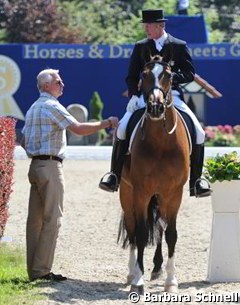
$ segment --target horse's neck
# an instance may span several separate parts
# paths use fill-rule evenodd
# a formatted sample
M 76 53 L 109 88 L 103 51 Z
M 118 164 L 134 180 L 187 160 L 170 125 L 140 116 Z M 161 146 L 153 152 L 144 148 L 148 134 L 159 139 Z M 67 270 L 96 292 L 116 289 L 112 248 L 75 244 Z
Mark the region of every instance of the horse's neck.
M 151 134 L 153 130 L 154 130 L 159 133 L 163 134 L 163 136 L 167 135 L 168 134 L 167 131 L 172 129 L 176 122 L 176 116 L 177 114 L 175 109 L 173 108 L 175 107 L 171 107 L 167 109 L 165 113 L 165 117 L 160 120 L 151 120 L 150 118 L 146 118 L 146 128 L 149 132 Z
M 171 142 L 168 144 L 175 146 L 172 142 L 173 137 L 175 136 L 176 132 L 174 132 L 170 136 L 169 132 L 174 128 L 176 121 L 176 113 L 175 109 L 172 107 L 166 110 L 166 112 L 165 119 L 157 120 L 157 121 L 149 119 L 150 118 L 146 119 L 144 128 L 143 128 L 145 135 L 145 139 L 155 145 L 159 145 L 164 147 L 166 143 Z M 160 141 L 157 140 L 160 139 Z

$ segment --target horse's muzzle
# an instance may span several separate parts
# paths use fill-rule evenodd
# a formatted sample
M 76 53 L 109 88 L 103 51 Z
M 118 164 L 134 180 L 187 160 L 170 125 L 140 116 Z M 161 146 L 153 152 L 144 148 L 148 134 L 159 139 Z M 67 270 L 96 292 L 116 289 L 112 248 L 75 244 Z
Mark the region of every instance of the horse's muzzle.
M 153 119 L 161 119 L 164 113 L 164 105 L 162 103 L 156 102 L 151 102 L 153 103 L 148 103 L 147 106 L 147 112 L 149 116 Z

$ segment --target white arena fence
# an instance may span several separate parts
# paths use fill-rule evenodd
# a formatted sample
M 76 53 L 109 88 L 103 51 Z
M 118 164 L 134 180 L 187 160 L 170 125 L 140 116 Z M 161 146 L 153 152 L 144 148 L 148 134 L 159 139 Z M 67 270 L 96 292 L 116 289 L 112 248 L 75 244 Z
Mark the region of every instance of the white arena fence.
M 66 159 L 79 160 L 111 160 L 111 158 L 112 146 L 67 146 L 66 153 Z M 240 147 L 205 147 L 205 159 L 209 157 L 216 156 L 217 153 L 221 154 L 220 155 L 234 151 L 237 151 L 239 156 L 240 156 Z M 24 150 L 21 146 L 17 145 L 15 149 L 14 154 L 14 159 L 17 160 L 23 160 L 28 158 Z

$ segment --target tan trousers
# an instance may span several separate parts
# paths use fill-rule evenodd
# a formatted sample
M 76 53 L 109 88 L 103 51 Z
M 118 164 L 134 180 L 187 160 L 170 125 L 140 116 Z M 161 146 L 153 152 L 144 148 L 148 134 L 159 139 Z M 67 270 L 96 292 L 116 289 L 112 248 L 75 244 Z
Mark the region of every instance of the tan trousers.
M 61 163 L 55 160 L 32 160 L 30 166 L 28 175 L 31 185 L 29 201 L 26 235 L 27 247 L 27 269 L 30 281 L 31 280 L 47 274 L 51 271 L 58 234 L 61 223 L 60 220 L 62 216 L 63 210 L 64 180 L 62 165 Z

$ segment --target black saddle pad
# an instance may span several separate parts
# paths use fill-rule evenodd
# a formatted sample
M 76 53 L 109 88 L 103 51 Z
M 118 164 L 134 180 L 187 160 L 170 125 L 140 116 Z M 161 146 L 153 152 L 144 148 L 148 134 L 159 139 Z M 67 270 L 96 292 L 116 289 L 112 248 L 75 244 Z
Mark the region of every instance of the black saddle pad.
M 130 118 L 129 122 L 128 123 L 126 133 L 126 137 L 129 143 L 131 135 L 135 127 L 143 115 L 145 111 L 145 108 L 141 108 L 141 109 L 136 110 L 132 115 Z
M 135 127 L 143 115 L 145 111 L 145 108 L 141 108 L 133 113 L 128 123 L 126 133 L 126 138 L 129 143 L 130 139 L 130 138 L 133 131 Z M 183 118 L 187 126 L 188 130 L 190 134 L 191 140 L 193 144 L 196 143 L 196 132 L 194 124 L 189 115 L 182 111 L 178 109 L 177 109 Z
M 188 130 L 189 131 L 192 143 L 193 146 L 196 142 L 196 132 L 195 127 L 193 122 L 188 114 L 182 111 L 177 108 L 176 108 L 179 112 L 183 118 L 187 126 Z

